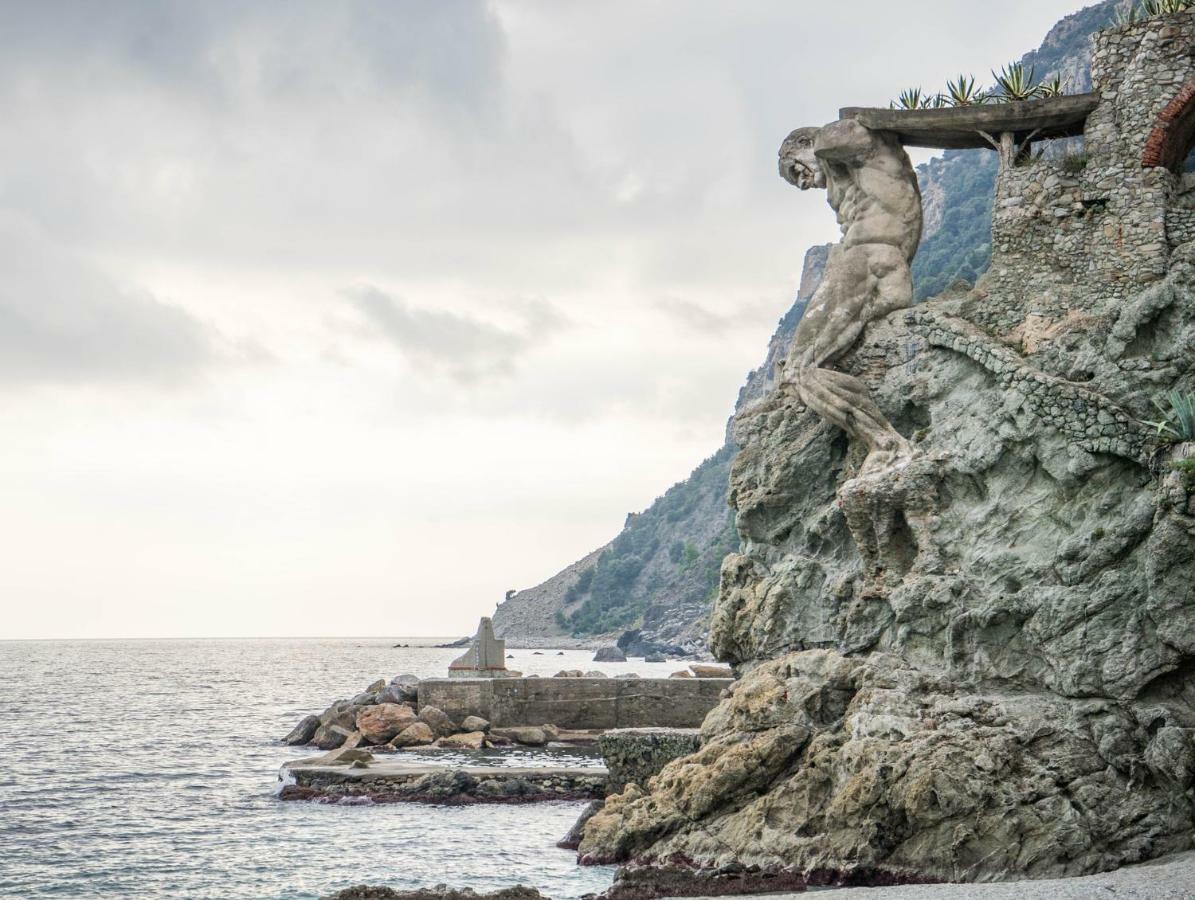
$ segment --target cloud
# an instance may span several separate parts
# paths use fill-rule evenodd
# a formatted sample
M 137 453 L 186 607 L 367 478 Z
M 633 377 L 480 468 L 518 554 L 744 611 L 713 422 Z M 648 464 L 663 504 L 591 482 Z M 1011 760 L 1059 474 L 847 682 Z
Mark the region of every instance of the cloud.
M 518 357 L 544 341 L 566 323 L 549 303 L 540 299 L 520 301 L 508 304 L 518 321 L 515 328 L 506 328 L 470 315 L 417 307 L 374 286 L 364 285 L 348 290 L 346 295 L 372 328 L 396 346 L 410 362 L 425 372 L 445 373 L 458 382 L 471 383 L 488 376 L 513 374 Z
M 712 310 L 700 303 L 680 298 L 671 297 L 654 300 L 651 305 L 654 309 L 675 323 L 694 333 L 712 337 L 725 337 L 729 332 L 753 327 L 775 318 L 776 304 L 774 300 L 743 301 L 727 312 Z
M 161 302 L 146 292 L 121 287 L 96 266 L 51 241 L 33 227 L 11 215 L 0 213 L 0 385 L 87 381 L 172 382 L 191 376 L 214 358 L 215 336 L 211 329 L 181 309 Z

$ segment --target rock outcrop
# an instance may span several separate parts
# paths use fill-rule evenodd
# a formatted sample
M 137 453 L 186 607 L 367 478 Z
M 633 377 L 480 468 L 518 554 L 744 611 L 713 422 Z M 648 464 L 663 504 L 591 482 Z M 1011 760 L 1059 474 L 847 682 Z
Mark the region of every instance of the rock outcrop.
M 737 416 L 731 492 L 743 549 L 725 561 L 709 634 L 713 652 L 745 674 L 702 727 L 702 749 L 610 799 L 585 827 L 581 858 L 832 873 L 846 881 L 985 880 L 1089 874 L 1192 847 L 1195 825 L 1195 487 L 1186 470 L 1193 447 L 1159 437 L 1157 399 L 1195 392 L 1195 253 L 1184 229 L 1162 226 L 1183 209 L 1180 174 L 1150 163 L 1154 121 L 1195 114 L 1195 61 L 1195 13 L 1107 31 L 1097 42 L 1094 87 L 1101 101 L 1087 123 L 1087 161 L 1077 176 L 1045 158 L 1000 172 L 992 270 L 976 289 L 941 296 L 873 322 L 840 367 L 863 382 L 914 451 L 908 469 L 879 482 L 858 478 L 865 451 L 801 406 L 774 394 Z M 1188 147 L 1162 148 L 1180 162 Z

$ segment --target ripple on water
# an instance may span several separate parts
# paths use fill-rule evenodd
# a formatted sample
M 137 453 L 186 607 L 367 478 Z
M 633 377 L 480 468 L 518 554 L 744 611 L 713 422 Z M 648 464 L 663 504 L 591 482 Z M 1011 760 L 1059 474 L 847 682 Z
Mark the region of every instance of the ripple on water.
M 377 679 L 409 671 L 421 676 L 442 674 L 457 651 L 425 647 L 391 648 L 401 638 L 375 642 L 355 640 L 0 642 L 0 694 L 6 727 L 0 734 L 0 848 L 0 895 L 69 897 L 310 898 L 362 881 L 402 888 L 441 883 L 491 890 L 523 883 L 563 900 L 606 888 L 613 870 L 576 867 L 573 854 L 553 847 L 584 807 L 583 803 L 472 807 L 282 803 L 275 798 L 279 766 L 300 753 L 277 742 L 299 718 Z M 594 751 L 583 748 L 550 748 L 486 753 L 411 753 L 413 760 L 492 766 L 598 765 Z M 667 675 L 672 665 L 594 664 L 583 651 L 533 657 L 530 651 L 515 651 L 515 668 L 546 676 L 563 667 Z

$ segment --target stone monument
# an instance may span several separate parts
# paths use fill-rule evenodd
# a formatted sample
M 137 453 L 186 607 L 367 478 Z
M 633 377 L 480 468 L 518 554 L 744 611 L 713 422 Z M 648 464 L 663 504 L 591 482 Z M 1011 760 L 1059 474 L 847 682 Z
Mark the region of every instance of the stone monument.
M 780 147 L 780 175 L 800 189 L 825 188 L 844 238 L 831 250 L 822 281 L 798 326 L 780 386 L 795 392 L 803 404 L 868 447 L 863 473 L 896 466 L 910 456 L 909 446 L 875 404 L 862 381 L 830 367 L 855 344 L 868 322 L 912 305 L 913 291 L 910 265 L 920 243 L 923 207 L 916 177 L 910 159 L 894 134 L 871 130 L 852 120 L 840 120 L 821 128 L 803 128 L 793 131 Z
M 482 616 L 475 638 L 467 651 L 449 665 L 449 676 L 463 678 L 485 678 L 506 677 L 510 674 L 505 665 L 505 641 L 495 637 L 491 618 Z

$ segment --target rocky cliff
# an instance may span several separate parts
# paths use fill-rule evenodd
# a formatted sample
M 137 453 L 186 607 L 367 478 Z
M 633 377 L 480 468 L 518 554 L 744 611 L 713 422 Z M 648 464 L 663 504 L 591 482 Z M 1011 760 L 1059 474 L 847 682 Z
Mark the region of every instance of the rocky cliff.
M 731 492 L 742 549 L 725 560 L 709 633 L 715 656 L 735 664 L 743 677 L 703 725 L 701 749 L 610 800 L 586 827 L 580 851 L 588 861 L 680 862 L 697 867 L 751 866 L 845 881 L 966 880 L 1064 876 L 1098 872 L 1193 846 L 1195 831 L 1195 420 L 1180 426 L 1183 404 L 1195 404 L 1195 240 L 1187 204 L 1190 182 L 1153 160 L 1186 156 L 1195 132 L 1169 126 L 1194 114 L 1195 77 L 1195 12 L 1105 31 L 1098 37 L 1092 81 L 1100 103 L 1087 121 L 1082 168 L 1036 156 L 999 172 L 991 269 L 973 290 L 965 287 L 872 322 L 839 368 L 860 379 L 914 449 L 912 464 L 877 478 L 860 472 L 863 450 L 792 399 L 772 394 L 735 417 Z
M 690 653 L 704 650 L 720 558 L 737 547 L 737 537 L 729 526 L 726 484 L 737 447 L 729 424 L 725 445 L 640 515 L 629 516 L 626 527 L 611 543 L 500 606 L 494 615 L 496 633 L 514 644 L 535 646 L 607 643 L 626 629 L 642 627 L 641 641 Z M 919 300 L 959 285 L 971 286 L 988 267 L 991 256 L 992 201 L 996 175 L 996 156 L 988 151 L 951 151 L 917 169 L 927 218 L 922 245 L 913 266 Z M 1024 61 L 1042 76 L 1058 73 L 1077 91 L 1090 87 L 1090 35 L 1110 20 L 1119 0 L 1108 0 L 1063 19 Z M 810 249 L 795 302 L 780 321 L 761 366 L 749 374 L 733 412 L 738 415 L 768 396 L 774 384 L 775 364 L 784 357 L 806 304 L 820 281 L 830 245 Z M 597 579 L 598 596 L 592 594 L 589 578 Z

